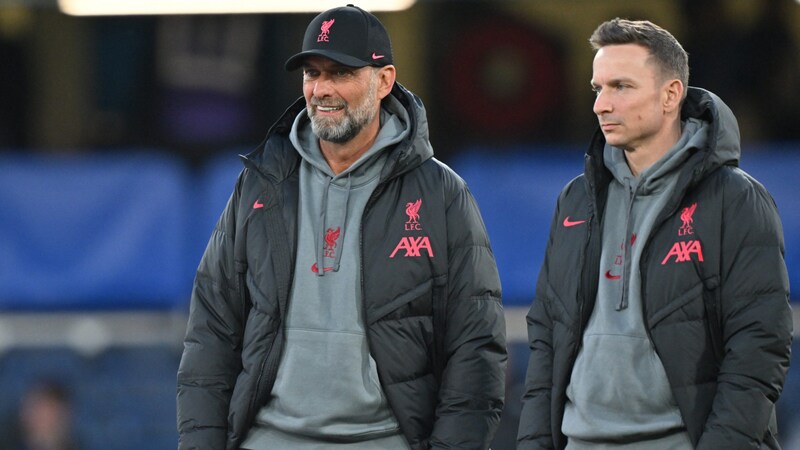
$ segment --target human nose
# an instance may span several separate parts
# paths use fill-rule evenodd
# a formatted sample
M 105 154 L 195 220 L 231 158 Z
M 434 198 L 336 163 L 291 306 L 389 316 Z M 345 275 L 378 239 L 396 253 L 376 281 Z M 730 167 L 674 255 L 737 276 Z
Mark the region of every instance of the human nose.
M 604 95 L 602 91 L 598 91 L 594 103 L 593 110 L 595 114 L 599 116 L 605 113 L 611 112 L 612 108 L 611 103 L 606 95 Z
M 331 80 L 327 77 L 323 75 L 317 78 L 314 83 L 313 90 L 313 96 L 320 98 L 332 94 L 332 84 Z

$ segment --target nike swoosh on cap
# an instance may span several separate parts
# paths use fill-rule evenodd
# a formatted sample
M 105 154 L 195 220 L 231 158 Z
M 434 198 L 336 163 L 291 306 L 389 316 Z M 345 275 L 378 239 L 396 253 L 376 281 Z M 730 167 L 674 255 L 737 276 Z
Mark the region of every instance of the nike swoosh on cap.
M 385 57 L 385 55 L 375 55 L 377 54 L 373 52 L 371 56 L 373 60 L 375 60 L 380 59 Z

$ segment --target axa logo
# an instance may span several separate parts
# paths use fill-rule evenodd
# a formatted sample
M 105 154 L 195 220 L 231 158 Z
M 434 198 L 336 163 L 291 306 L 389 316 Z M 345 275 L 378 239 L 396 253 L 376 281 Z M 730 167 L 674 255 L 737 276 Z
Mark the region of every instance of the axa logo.
M 405 223 L 405 230 L 409 231 L 414 230 L 422 230 L 421 224 L 419 222 L 420 217 L 419 212 L 420 208 L 422 204 L 422 199 L 420 198 L 414 202 L 410 202 L 406 203 L 406 207 L 405 212 L 409 219 Z
M 341 233 L 340 226 L 335 229 L 329 228 L 327 229 L 324 238 L 324 249 L 323 247 L 324 256 L 332 258 L 335 257 L 335 249 L 337 245 L 337 241 L 339 238 Z
M 400 241 L 390 255 L 390 258 L 394 258 L 400 250 L 404 250 L 406 252 L 401 256 L 406 257 L 421 257 L 423 250 L 427 252 L 428 257 L 434 257 L 434 253 L 428 236 L 415 237 L 411 236 L 412 237 L 402 237 Z
M 678 233 L 679 236 L 683 236 L 690 235 L 694 234 L 692 223 L 693 223 L 693 215 L 697 207 L 697 203 L 693 203 L 692 205 L 683 209 L 681 213 L 680 218 L 684 224 L 679 228 Z
M 704 261 L 701 242 L 698 240 L 690 240 L 688 241 L 683 241 L 675 242 L 661 263 L 661 265 L 664 265 L 674 257 L 676 259 L 672 262 L 679 263 L 689 261 L 691 261 L 693 254 L 700 263 Z
M 321 32 L 317 38 L 317 42 L 329 42 L 329 37 L 330 29 L 334 23 L 336 19 L 332 19 L 327 21 L 323 21 L 321 27 Z

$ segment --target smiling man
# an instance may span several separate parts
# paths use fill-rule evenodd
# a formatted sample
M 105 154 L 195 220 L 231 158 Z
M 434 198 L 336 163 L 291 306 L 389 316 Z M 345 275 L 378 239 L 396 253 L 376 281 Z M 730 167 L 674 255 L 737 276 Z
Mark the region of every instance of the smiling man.
M 591 85 L 596 94 L 593 110 L 600 126 L 585 156 L 585 173 L 568 184 L 560 194 L 534 301 L 527 317 L 530 352 L 517 449 L 619 449 L 626 450 L 741 449 L 777 449 L 775 409 L 788 370 L 792 330 L 781 223 L 773 200 L 763 186 L 738 167 L 740 148 L 738 124 L 730 109 L 714 93 L 688 86 L 688 55 L 672 34 L 650 22 L 615 19 L 601 24 L 589 39 L 595 52 Z
M 286 61 L 287 70 L 302 69 L 303 95 L 271 128 L 263 146 L 243 158 L 245 167 L 211 237 L 196 276 L 183 355 L 178 374 L 178 425 L 181 449 L 391 449 L 487 449 L 498 426 L 503 403 L 506 356 L 505 327 L 498 273 L 478 207 L 462 179 L 433 157 L 424 108 L 419 98 L 397 83 L 392 49 L 387 31 L 374 15 L 350 5 L 321 13 L 307 26 L 302 51 Z

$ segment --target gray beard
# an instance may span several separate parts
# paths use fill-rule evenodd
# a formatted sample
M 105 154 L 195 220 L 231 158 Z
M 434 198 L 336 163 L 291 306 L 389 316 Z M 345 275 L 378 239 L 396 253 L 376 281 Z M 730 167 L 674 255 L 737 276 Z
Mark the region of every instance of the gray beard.
M 352 114 L 347 114 L 341 122 L 337 124 L 325 118 L 321 118 L 315 115 L 311 117 L 311 122 L 312 130 L 317 137 L 322 140 L 340 144 L 344 143 L 349 141 L 359 134 L 364 127 L 374 119 L 375 115 L 375 111 L 363 111 L 359 114 L 359 110 L 355 110 Z
M 311 112 L 311 108 L 307 108 L 308 113 L 311 123 L 313 133 L 321 140 L 341 144 L 350 141 L 362 131 L 366 125 L 372 122 L 376 115 L 376 110 L 375 106 L 377 101 L 374 97 L 368 96 L 365 101 L 351 110 L 349 105 L 345 105 L 345 113 L 344 117 L 340 123 L 336 123 L 335 120 L 319 116 Z M 377 89 L 377 79 L 374 72 L 369 85 L 369 94 L 374 93 Z

